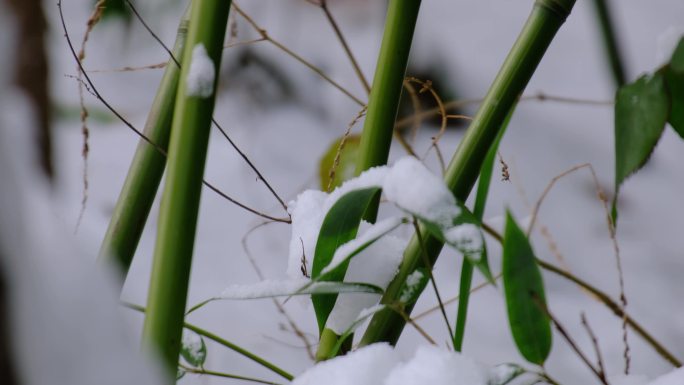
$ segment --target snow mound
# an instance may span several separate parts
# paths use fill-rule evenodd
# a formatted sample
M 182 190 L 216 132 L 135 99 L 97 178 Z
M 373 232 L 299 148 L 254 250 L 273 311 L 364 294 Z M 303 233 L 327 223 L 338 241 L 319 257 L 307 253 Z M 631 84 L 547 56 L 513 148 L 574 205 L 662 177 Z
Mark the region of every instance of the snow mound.
M 419 347 L 413 358 L 403 363 L 397 352 L 389 344 L 381 343 L 371 345 L 357 350 L 345 356 L 338 357 L 318 364 L 308 370 L 294 380 L 291 385 L 346 385 L 350 384 L 359 385 L 421 385 L 425 384 L 436 385 L 487 385 L 490 381 L 491 374 L 485 366 L 461 354 L 449 351 L 433 346 L 423 346 Z

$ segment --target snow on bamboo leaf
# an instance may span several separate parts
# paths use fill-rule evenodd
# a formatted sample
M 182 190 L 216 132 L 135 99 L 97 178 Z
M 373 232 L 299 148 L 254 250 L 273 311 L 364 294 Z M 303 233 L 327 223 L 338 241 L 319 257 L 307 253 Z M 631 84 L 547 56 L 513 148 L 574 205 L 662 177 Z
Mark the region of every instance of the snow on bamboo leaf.
M 214 85 L 216 74 L 215 66 L 212 60 L 208 55 L 206 48 L 201 42 L 194 46 L 192 53 L 192 59 L 186 81 L 186 95 L 192 97 L 207 98 L 213 95 Z
M 508 316 L 512 334 L 519 351 L 530 362 L 542 365 L 550 352 L 552 338 L 550 321 L 545 311 L 546 304 L 542 278 L 534 253 L 528 239 L 525 234 L 516 223 L 511 214 L 507 213 L 506 225 L 503 243 L 503 266 L 502 270 L 504 287 Z
M 383 183 L 383 191 L 388 201 L 394 202 L 398 207 L 419 219 L 431 234 L 458 251 L 475 265 L 490 282 L 495 283 L 488 266 L 484 237 L 480 229 L 479 221 L 462 203 L 458 202 L 442 180 L 432 173 L 418 160 L 412 157 L 406 157 L 396 162 L 394 166 L 390 169 Z
M 181 350 L 181 355 L 186 362 L 194 367 L 202 367 L 206 359 L 207 353 L 207 349 L 203 338 L 199 335 L 186 329 L 183 334 Z

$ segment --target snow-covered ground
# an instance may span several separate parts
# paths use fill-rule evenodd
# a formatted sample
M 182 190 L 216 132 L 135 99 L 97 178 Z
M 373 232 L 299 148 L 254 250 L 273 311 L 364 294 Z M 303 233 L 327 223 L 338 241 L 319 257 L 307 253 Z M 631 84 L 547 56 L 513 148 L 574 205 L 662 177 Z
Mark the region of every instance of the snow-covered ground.
M 306 188 L 317 188 L 317 164 L 328 145 L 341 134 L 360 108 L 334 88 L 268 43 L 259 41 L 251 48 L 289 78 L 294 96 L 275 89 L 265 70 L 252 77 L 246 72 L 235 78 L 225 71 L 215 115 L 281 195 L 289 201 Z M 682 293 L 684 206 L 678 203 L 684 187 L 680 165 L 684 159 L 684 142 L 668 128 L 648 166 L 622 187 L 618 237 L 624 269 L 629 313 L 679 357 L 684 357 Z M 509 206 L 518 219 L 524 219 L 550 179 L 570 167 L 590 161 L 603 187 L 610 192 L 613 178 L 612 110 L 610 106 L 531 101 L 520 104 L 502 143 L 501 155 L 510 167 L 511 182 L 494 180 L 485 218 L 495 226 Z M 528 14 L 533 1 L 473 0 L 423 0 L 411 57 L 419 67 L 441 62 L 461 97 L 483 97 Z M 541 210 L 539 224 L 546 225 L 571 271 L 617 298 L 619 293 L 615 259 L 602 209 L 589 173 L 584 169 L 558 183 Z M 227 286 L 259 281 L 241 245 L 242 237 L 261 220 L 205 190 L 199 221 L 188 304 L 219 295 Z M 528 92 L 594 100 L 611 100 L 613 91 L 589 0 L 581 0 L 551 46 L 529 86 Z M 191 314 L 188 320 L 253 351 L 298 375 L 312 365 L 298 337 L 281 326 L 286 322 L 269 300 L 215 302 Z M 299 0 L 251 0 L 240 3 L 273 37 L 318 66 L 360 98 L 365 94 L 321 10 Z M 95 258 L 138 138 L 120 122 L 90 119 L 89 200 L 77 237 L 89 258 Z M 673 0 L 612 0 L 631 78 L 658 65 L 659 37 L 672 28 L 681 28 L 684 2 Z M 544 274 L 549 306 L 585 351 L 592 352 L 590 340 L 580 323 L 580 313 L 584 311 L 600 342 L 609 375 L 623 371 L 621 320 L 573 285 L 553 275 Z M 463 353 L 488 366 L 506 362 L 524 363 L 510 337 L 501 290 L 489 286 L 473 295 Z M 93 70 L 154 64 L 165 60 L 164 52 L 135 20 L 127 30 L 123 23 L 103 23 L 95 28 L 87 48 L 86 68 Z M 71 230 L 80 212 L 82 168 L 80 124 L 74 116 L 55 121 L 57 181 L 54 191 L 58 221 Z M 222 137 L 212 136 L 205 177 L 235 199 L 272 214 L 283 215 L 281 208 Z M 338 0 L 329 2 L 367 77 L 372 75 L 381 36 L 385 1 Z M 137 126 L 142 126 L 161 75 L 159 69 L 132 72 L 91 74 L 101 94 Z M 289 253 L 290 227 L 273 223 L 254 232 L 246 242 L 266 278 L 284 277 Z M 74 108 L 79 101 L 75 81 L 64 74 L 75 75 L 75 66 L 60 31 L 56 6 L 48 1 L 54 97 L 58 104 Z M 145 304 L 158 211 L 155 204 L 124 289 L 123 300 Z M 595 383 L 593 376 L 557 334 L 546 370 L 564 384 Z M 206 368 L 262 378 L 278 379 L 257 365 L 217 345 L 209 344 Z M 149 1 L 139 9 L 166 43 L 171 45 L 183 2 Z M 629 333 L 633 372 L 654 378 L 672 368 L 634 333 Z M 451 297 L 457 293 L 461 256 L 444 251 L 434 273 L 443 296 Z M 74 41 L 80 41 L 89 12 L 86 0 L 73 0 L 63 4 Z M 303 331 L 317 333 L 312 308 L 291 300 L 285 307 Z M 398 353 L 406 362 L 425 341 L 415 330 L 407 327 L 398 345 Z M 437 312 L 418 321 L 442 346 L 450 339 Z M 543 237 L 535 233 L 534 246 L 539 257 L 559 263 Z M 446 155 L 454 152 L 463 131 L 453 130 L 439 144 Z M 229 380 L 185 375 L 181 384 L 218 384 Z M 418 154 L 426 151 L 435 128 L 424 128 L 417 139 Z M 429 287 L 415 308 L 414 315 L 436 304 Z M 494 273 L 500 271 L 500 247 L 490 242 L 489 254 Z M 238 40 L 257 37 L 245 22 L 238 18 Z M 235 67 L 238 47 L 225 50 L 223 69 Z M 133 331 L 141 330 L 141 315 L 122 309 Z M 426 159 L 433 171 L 439 171 L 433 152 Z M 103 108 L 90 96 L 86 102 L 95 111 Z M 395 144 L 391 159 L 405 155 Z M 453 305 L 446 310 L 453 321 L 456 311 Z

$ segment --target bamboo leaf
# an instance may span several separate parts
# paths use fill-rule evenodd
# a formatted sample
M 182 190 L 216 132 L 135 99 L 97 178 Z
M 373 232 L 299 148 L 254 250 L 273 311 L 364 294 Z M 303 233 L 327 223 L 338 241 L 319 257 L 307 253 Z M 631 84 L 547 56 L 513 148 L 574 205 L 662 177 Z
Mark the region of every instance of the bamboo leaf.
M 203 338 L 194 332 L 185 331 L 182 342 L 180 354 L 186 362 L 194 367 L 202 367 L 207 358 L 207 349 Z
M 514 105 L 509 112 L 494 142 L 489 150 L 481 168 L 473 211 L 474 216 L 481 221 L 483 217 L 485 209 L 496 157 L 500 143 L 515 109 Z M 459 297 L 453 341 L 455 350 L 460 352 L 462 348 L 465 331 L 472 280 L 473 270 L 473 266 L 467 258 L 463 258 L 459 284 Z
M 544 311 L 545 299 L 542 277 L 533 251 L 528 239 L 525 234 L 519 227 L 508 211 L 503 244 L 503 280 L 508 316 L 512 334 L 518 349 L 525 359 L 535 364 L 542 365 L 550 352 L 552 340 L 550 320 Z
M 379 194 L 381 188 L 373 187 L 364 189 L 354 190 L 340 197 L 327 213 L 320 230 L 315 249 L 311 275 L 312 279 L 318 278 L 324 268 L 330 264 L 338 247 L 355 238 L 363 216 L 372 199 Z M 334 306 L 337 296 L 333 294 L 324 295 L 314 294 L 312 300 L 319 327 L 319 332 L 323 330 L 328 317 Z M 339 268 L 335 269 L 335 273 L 327 276 L 325 281 L 343 281 L 349 261 L 345 261 Z
M 332 143 L 321 159 L 319 165 L 319 171 L 320 187 L 323 192 L 338 187 L 345 181 L 354 177 L 356 168 L 356 161 L 358 157 L 360 140 L 360 135 L 350 135 L 345 138 L 343 137 L 339 138 Z M 333 168 L 336 168 L 331 182 L 330 173 Z M 336 166 L 335 160 L 337 156 L 339 150 L 339 159 Z M 340 145 L 344 139 L 344 146 L 340 151 Z
M 648 160 L 662 134 L 668 118 L 669 106 L 669 99 L 666 91 L 663 73 L 659 71 L 652 75 L 644 75 L 635 82 L 622 87 L 618 90 L 615 108 L 615 152 L 616 156 L 615 175 L 615 188 L 616 194 L 613 203 L 613 221 L 617 216 L 616 204 L 618 192 L 621 184 L 632 174 L 639 170 Z
M 665 75 L 668 89 L 670 94 L 671 106 L 669 118 L 669 123 L 680 136 L 684 139 L 684 38 L 682 38 L 674 52 L 670 63 Z

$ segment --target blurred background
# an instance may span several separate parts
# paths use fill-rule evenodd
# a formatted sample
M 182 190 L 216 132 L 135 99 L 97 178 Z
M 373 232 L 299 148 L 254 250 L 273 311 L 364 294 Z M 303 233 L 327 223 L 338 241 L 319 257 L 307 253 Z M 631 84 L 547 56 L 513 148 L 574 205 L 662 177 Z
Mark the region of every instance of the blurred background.
M 87 91 L 83 92 L 89 128 L 87 165 L 84 157 L 76 63 L 64 39 L 55 1 L 5 0 L 14 28 L 14 43 L 7 41 L 3 84 L 15 84 L 4 100 L 23 94 L 31 109 L 27 140 L 26 173 L 34 173 L 45 191 L 47 218 L 77 244 L 83 261 L 94 261 L 139 138 Z M 612 196 L 614 158 L 612 102 L 617 85 L 606 54 L 593 0 L 580 0 L 543 59 L 512 119 L 500 149 L 500 158 L 507 166 L 511 179 L 503 181 L 495 171 L 485 222 L 500 228 L 506 207 L 523 222 L 551 178 L 578 164 L 592 163 L 602 189 Z M 261 36 L 246 19 L 233 12 L 226 40 L 215 117 L 284 199 L 291 200 L 307 188 L 320 188 L 319 162 L 330 146 L 341 137 L 361 108 L 354 100 L 270 41 L 255 41 Z M 680 278 L 684 270 L 684 205 L 680 204 L 684 181 L 681 177 L 684 142 L 667 128 L 648 165 L 622 187 L 618 235 L 630 314 L 677 355 L 684 358 L 684 283 Z M 423 0 L 407 75 L 431 81 L 444 102 L 483 98 L 531 9 L 532 0 Z M 272 224 L 247 233 L 263 220 L 207 191 L 202 197 L 188 305 L 216 295 L 232 283 L 248 284 L 259 281 L 249 255 L 269 279 L 285 276 L 290 232 L 288 225 Z M 533 243 L 538 257 L 555 262 L 618 299 L 619 291 L 615 257 L 595 183 L 586 168 L 560 180 L 543 205 Z M 164 50 L 120 1 L 109 0 L 104 18 L 92 29 L 85 50 L 84 66 L 102 96 L 136 127 L 142 127 L 163 71 L 153 66 L 169 60 Z M 305 0 L 250 0 L 236 2 L 262 30 L 364 102 L 368 96 L 322 8 Z M 296 374 L 313 365 L 300 338 L 295 335 L 270 300 L 215 302 L 190 315 L 188 320 L 253 351 Z M 684 3 L 677 0 L 608 0 L 628 83 L 668 61 L 675 43 L 684 33 Z M 599 340 L 609 375 L 623 372 L 621 320 L 577 287 L 553 275 L 544 274 L 549 306 L 585 351 L 592 352 L 591 342 L 580 322 L 580 313 L 585 313 Z M 501 288 L 488 287 L 473 294 L 463 353 L 489 365 L 507 362 L 522 363 L 509 332 Z M 238 155 L 216 131 L 211 138 L 205 178 L 232 197 L 258 210 L 279 216 L 283 210 Z M 382 36 L 386 1 L 330 0 L 327 4 L 367 80 L 371 81 Z M 121 298 L 137 304 L 145 304 L 158 211 L 155 203 Z M 171 47 L 186 1 L 136 0 L 136 9 L 163 42 Z M 546 370 L 563 383 L 594 383 L 592 375 L 562 339 L 557 337 Z M 271 376 L 259 367 L 223 347 L 209 344 L 207 368 L 263 378 Z M 671 367 L 634 333 L 629 334 L 633 372 L 655 377 Z M 427 118 L 417 131 L 406 130 L 405 137 L 435 173 L 440 173 L 438 158 L 430 146 L 440 121 Z M 66 27 L 78 50 L 94 5 L 91 0 L 70 0 L 63 3 Z M 457 295 L 461 256 L 444 251 L 436 267 L 436 280 L 444 297 Z M 315 340 L 316 327 L 312 309 L 301 301 L 289 301 L 285 308 L 298 326 Z M 447 161 L 456 148 L 467 124 L 454 119 L 438 144 Z M 437 312 L 417 320 L 437 341 L 446 345 L 449 337 Z M 122 308 L 121 315 L 134 346 L 140 332 L 143 316 Z M 424 339 L 408 326 L 397 346 L 407 358 Z M 186 375 L 180 383 L 195 384 L 231 383 L 226 379 Z M 415 316 L 437 303 L 429 287 L 415 308 Z M 500 248 L 493 242 L 488 245 L 494 272 L 500 271 Z M 468 102 L 451 112 L 473 116 L 478 102 Z M 400 118 L 412 115 L 413 108 L 405 93 Z M 391 160 L 407 155 L 399 143 L 392 144 Z M 425 111 L 437 105 L 428 96 L 419 101 Z M 83 209 L 84 173 L 87 180 L 87 200 Z M 453 320 L 457 309 L 451 304 L 446 311 Z M 31 233 L 33 217 L 27 215 L 26 227 Z M 360 133 L 362 119 L 351 131 Z M 58 272 L 66 279 L 70 271 Z

